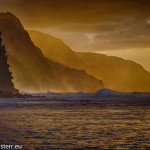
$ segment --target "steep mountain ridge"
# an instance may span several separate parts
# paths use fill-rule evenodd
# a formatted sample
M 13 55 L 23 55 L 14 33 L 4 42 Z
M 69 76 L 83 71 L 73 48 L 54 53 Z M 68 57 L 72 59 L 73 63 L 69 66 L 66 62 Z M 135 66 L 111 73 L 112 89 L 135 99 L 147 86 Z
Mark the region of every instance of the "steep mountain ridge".
M 32 40 L 33 38 L 34 42 L 34 43 L 38 43 L 38 48 L 39 46 L 41 50 L 42 49 L 43 54 L 50 59 L 60 63 L 64 65 L 66 65 L 71 68 L 81 69 L 83 68 L 82 64 L 83 64 L 82 58 L 81 60 L 77 53 L 71 50 L 71 48 L 66 45 L 61 39 L 57 38 L 54 37 L 48 34 L 43 34 L 43 33 L 38 31 L 30 30 L 28 32 Z
M 122 59 L 118 57 L 109 56 L 102 54 L 93 53 L 87 52 L 74 52 L 66 45 L 58 39 L 43 33 L 36 31 L 28 31 L 31 38 L 34 43 L 39 47 L 40 47 L 43 52 L 43 53 L 47 58 L 52 59 L 66 66 L 73 68 L 79 69 L 78 64 L 74 63 L 75 62 L 82 62 L 80 65 L 80 69 L 84 69 L 87 73 L 104 82 L 105 87 L 116 91 L 125 92 L 131 92 L 135 91 L 142 92 L 149 92 L 150 90 L 150 73 L 144 69 L 141 65 L 129 60 Z M 57 55 L 55 55 L 55 51 L 60 52 L 61 57 L 57 57 Z M 65 58 L 67 58 L 67 56 L 70 56 L 69 60 Z M 53 42 L 54 41 L 56 42 L 51 46 Z M 47 41 L 46 39 L 45 37 L 47 37 Z M 58 50 L 58 46 L 59 44 L 59 48 Z M 56 44 L 59 43 L 58 45 Z
M 13 80 L 16 88 L 22 91 L 30 91 L 34 92 L 41 91 L 41 92 L 50 90 L 53 91 L 59 91 L 63 92 L 74 91 L 72 92 L 83 91 L 88 92 L 97 90 L 103 88 L 103 86 L 102 81 L 98 80 L 93 77 L 89 75 L 84 71 L 73 69 L 68 68 L 58 63 L 51 61 L 52 60 L 47 60 L 39 48 L 35 46 L 33 42 L 31 40 L 28 33 L 25 31 L 21 23 L 18 18 L 16 18 L 13 14 L 9 13 L 0 13 L 0 31 L 2 31 L 2 36 L 4 44 L 5 44 L 8 57 L 8 63 L 10 64 L 10 68 L 13 74 L 14 80 Z M 72 81 L 76 81 L 77 82 L 72 82 Z

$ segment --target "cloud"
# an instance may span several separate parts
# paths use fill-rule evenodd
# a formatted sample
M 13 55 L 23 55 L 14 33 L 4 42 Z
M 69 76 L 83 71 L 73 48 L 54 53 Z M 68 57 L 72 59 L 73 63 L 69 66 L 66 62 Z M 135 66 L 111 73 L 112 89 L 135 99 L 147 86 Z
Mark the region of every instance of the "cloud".
M 70 46 L 75 50 L 80 51 L 94 51 L 115 50 L 121 50 L 141 48 L 150 48 L 150 25 L 148 21 L 142 18 L 134 17 L 136 18 L 128 17 L 126 18 L 120 22 L 111 22 L 95 25 L 87 25 L 85 26 L 82 24 L 66 26 L 61 26 L 58 28 L 53 28 L 50 33 L 51 35 L 53 32 L 54 36 L 56 36 L 61 38 Z M 83 39 L 83 34 L 88 37 Z M 85 28 L 82 30 L 83 26 Z M 91 34 L 91 38 L 87 38 L 90 37 L 90 36 Z
M 46 28 L 49 32 L 53 30 L 54 34 L 59 36 L 68 44 L 74 49 L 78 49 L 79 51 L 83 51 L 90 50 L 90 51 L 122 49 L 139 48 L 139 47 L 144 48 L 149 47 L 150 39 L 150 25 L 148 22 L 150 19 L 150 0 L 28 0 L 0 0 L 0 11 L 10 11 L 20 18 L 25 28 L 42 30 Z M 96 35 L 90 39 L 88 38 L 87 34 Z
M 142 13 L 143 9 L 145 11 L 150 10 L 146 7 L 144 7 L 143 3 L 148 3 L 148 1 L 144 0 L 120 0 L 91 0 L 54 0 L 56 1 L 50 0 L 29 0 L 31 1 L 23 0 L 0 0 L 1 6 L 1 10 L 9 11 L 10 10 L 21 18 L 26 26 L 44 26 L 42 27 L 54 26 L 72 23 L 87 24 L 96 24 L 113 21 L 118 21 L 125 17 L 130 15 L 134 16 L 138 14 Z

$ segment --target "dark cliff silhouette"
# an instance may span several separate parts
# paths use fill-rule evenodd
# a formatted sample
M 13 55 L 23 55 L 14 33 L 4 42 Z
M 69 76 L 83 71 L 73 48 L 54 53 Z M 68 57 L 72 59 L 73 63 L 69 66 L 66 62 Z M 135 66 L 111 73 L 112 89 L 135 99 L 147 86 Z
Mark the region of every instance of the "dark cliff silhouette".
M 0 32 L 0 91 L 3 93 L 9 93 L 16 94 L 20 92 L 18 90 L 14 88 L 14 83 L 13 85 L 12 78 L 13 80 L 12 74 L 9 70 L 9 66 L 10 67 L 8 63 L 7 62 L 7 57 L 5 47 L 2 43 L 2 39 L 1 36 L 2 32 Z

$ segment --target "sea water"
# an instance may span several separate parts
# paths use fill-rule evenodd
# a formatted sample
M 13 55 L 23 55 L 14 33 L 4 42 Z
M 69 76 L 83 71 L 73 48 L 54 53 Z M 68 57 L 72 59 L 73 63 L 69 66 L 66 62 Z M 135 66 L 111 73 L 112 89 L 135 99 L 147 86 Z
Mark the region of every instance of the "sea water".
M 31 101 L 25 100 L 1 99 L 0 102 L 0 145 L 22 145 L 21 149 L 34 150 L 101 150 L 105 149 L 114 150 L 116 149 L 121 150 L 135 150 L 146 150 L 150 149 L 150 101 L 147 100 L 131 101 L 74 101 L 73 102 L 50 100 L 52 101 L 44 100 L 46 101 L 39 100 L 35 100 Z

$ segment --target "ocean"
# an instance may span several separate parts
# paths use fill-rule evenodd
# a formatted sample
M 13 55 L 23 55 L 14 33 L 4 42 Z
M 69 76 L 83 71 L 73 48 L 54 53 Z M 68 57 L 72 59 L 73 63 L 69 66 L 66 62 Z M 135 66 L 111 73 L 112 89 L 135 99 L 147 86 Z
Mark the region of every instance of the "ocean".
M 150 149 L 150 100 L 120 101 L 71 101 L 42 100 L 26 100 L 20 99 L 16 100 L 12 99 L 1 99 L 0 102 L 0 149 L 4 149 L 3 145 L 20 145 L 22 149 L 29 150 L 106 150 L 146 150 Z

